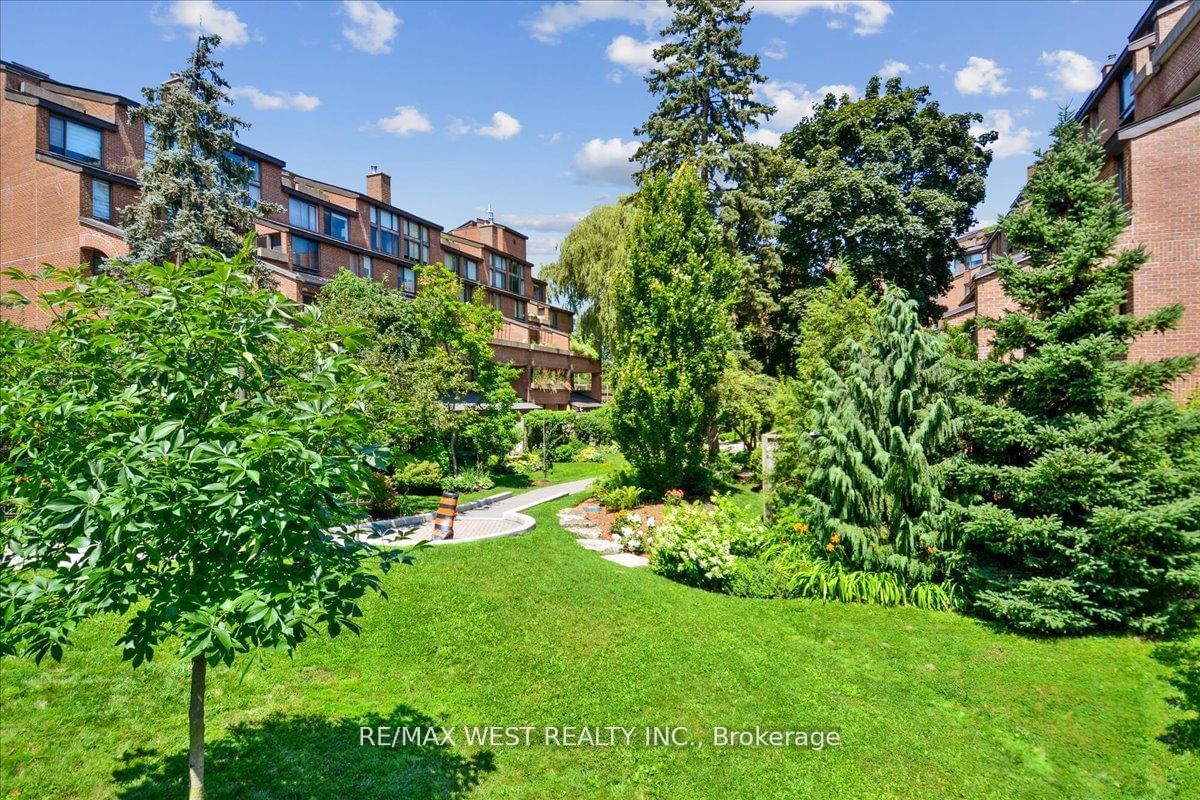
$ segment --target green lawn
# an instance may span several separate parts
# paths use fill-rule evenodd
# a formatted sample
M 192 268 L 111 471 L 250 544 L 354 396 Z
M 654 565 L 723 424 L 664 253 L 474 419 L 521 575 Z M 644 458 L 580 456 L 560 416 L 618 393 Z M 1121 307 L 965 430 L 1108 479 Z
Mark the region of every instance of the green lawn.
M 978 622 L 952 614 L 789 601 L 752 601 L 704 593 L 612 564 L 581 548 L 555 522 L 554 511 L 577 497 L 534 510 L 539 526 L 524 536 L 430 549 L 386 580 L 391 599 L 368 602 L 361 636 L 307 642 L 292 661 L 278 655 L 244 677 L 224 669 L 210 670 L 208 797 L 256 799 L 539 798 L 1192 798 L 1200 796 L 1200 752 L 1174 753 L 1158 740 L 1172 720 L 1160 665 L 1150 658 L 1150 645 L 1132 638 L 1033 640 L 996 632 Z M 0 796 L 29 798 L 177 798 L 184 797 L 187 665 L 166 656 L 135 672 L 119 659 L 113 619 L 89 623 L 63 665 L 3 661 L 0 757 Z M 843 744 L 821 751 L 768 748 L 596 748 L 427 746 L 390 749 L 359 746 L 359 725 L 685 725 L 695 741 L 706 742 L 713 727 L 837 730 Z

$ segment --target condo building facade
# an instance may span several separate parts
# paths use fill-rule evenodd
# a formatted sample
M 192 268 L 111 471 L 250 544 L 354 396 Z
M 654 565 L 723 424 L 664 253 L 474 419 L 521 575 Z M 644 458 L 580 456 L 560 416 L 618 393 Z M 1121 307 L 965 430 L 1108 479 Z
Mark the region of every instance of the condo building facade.
M 1104 66 L 1101 80 L 1075 114 L 1088 131 L 1097 131 L 1106 155 L 1102 176 L 1114 178 L 1116 192 L 1131 214 L 1131 223 L 1118 242 L 1119 247 L 1145 246 L 1150 258 L 1134 276 L 1125 312 L 1143 316 L 1163 306 L 1184 305 L 1184 313 L 1177 330 L 1147 334 L 1134 343 L 1127 358 L 1137 361 L 1200 353 L 1200 0 L 1153 0 L 1136 23 L 1122 51 Z M 999 231 L 975 231 L 959 239 L 966 256 L 952 264 L 953 283 L 939 301 L 944 310 L 941 324 L 957 324 L 976 316 L 997 318 L 1013 306 L 1003 293 L 991 262 L 1001 254 L 1020 260 Z M 1171 392 L 1181 401 L 1200 390 L 1200 370 L 1176 380 Z M 986 336 L 977 341 L 982 358 L 989 350 Z
M 518 368 L 515 384 L 523 408 L 590 410 L 600 404 L 601 363 L 570 350 L 573 313 L 548 302 L 546 283 L 534 277 L 523 234 L 491 218 L 473 219 L 451 230 L 394 204 L 389 175 L 372 166 L 361 192 L 297 174 L 280 158 L 238 143 L 231 156 L 245 161 L 253 176 L 248 187 L 252 198 L 277 205 L 283 211 L 257 218 L 255 256 L 273 272 L 279 291 L 298 302 L 314 302 L 322 286 L 342 269 L 412 295 L 417 291 L 417 267 L 442 262 L 460 276 L 463 299 L 480 298 L 502 313 L 504 324 L 492 343 L 495 358 Z M 70 85 L 23 65 L 0 61 L 0 268 L 34 276 L 44 264 L 63 267 L 85 264 L 93 266 L 128 253 L 120 223 L 124 208 L 138 199 L 138 174 L 149 150 L 143 124 L 128 119 L 137 102 L 121 95 Z M 42 328 L 50 323 L 35 304 L 2 309 L 3 317 L 23 325 Z M 0 276 L 4 289 L 28 295 L 50 289 L 34 278 L 22 281 Z

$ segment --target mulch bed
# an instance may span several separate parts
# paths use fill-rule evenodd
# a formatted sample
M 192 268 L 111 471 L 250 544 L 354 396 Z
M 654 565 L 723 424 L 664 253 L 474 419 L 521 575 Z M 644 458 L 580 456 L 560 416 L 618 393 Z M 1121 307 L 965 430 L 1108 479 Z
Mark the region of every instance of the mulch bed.
M 590 498 L 579 506 L 575 510 L 597 525 L 600 530 L 600 539 L 611 540 L 611 528 L 614 520 L 620 513 L 630 514 L 635 513 L 639 515 L 644 526 L 649 518 L 653 517 L 658 525 L 662 523 L 665 506 L 663 503 L 654 503 L 642 505 L 628 512 L 612 512 L 601 506 L 599 511 L 588 511 L 587 506 L 598 506 L 599 504 L 594 498 Z

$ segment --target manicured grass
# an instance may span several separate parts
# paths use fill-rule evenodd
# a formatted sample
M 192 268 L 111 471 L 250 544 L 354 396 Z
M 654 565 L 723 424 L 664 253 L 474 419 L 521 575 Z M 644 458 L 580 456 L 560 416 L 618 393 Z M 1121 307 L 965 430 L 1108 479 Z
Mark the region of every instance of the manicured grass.
M 1036 640 L 996 632 L 979 622 L 946 613 L 787 601 L 744 600 L 688 589 L 641 570 L 624 569 L 582 549 L 555 522 L 554 511 L 579 497 L 535 509 L 539 526 L 525 536 L 429 549 L 386 579 L 390 598 L 368 601 L 361 636 L 306 642 L 293 660 L 272 655 L 264 669 L 209 671 L 209 798 L 390 800 L 421 797 L 527 798 L 1180 798 L 1200 796 L 1200 752 L 1173 752 L 1159 739 L 1174 717 L 1149 644 L 1132 638 Z M 3 796 L 29 798 L 176 798 L 184 796 L 187 666 L 165 656 L 136 671 L 120 661 L 114 619 L 87 623 L 63 665 L 4 661 L 0 771 Z M 438 747 L 360 748 L 359 725 L 683 725 L 701 746 L 670 748 Z M 754 727 L 839 731 L 842 745 L 824 750 L 711 747 L 713 726 Z

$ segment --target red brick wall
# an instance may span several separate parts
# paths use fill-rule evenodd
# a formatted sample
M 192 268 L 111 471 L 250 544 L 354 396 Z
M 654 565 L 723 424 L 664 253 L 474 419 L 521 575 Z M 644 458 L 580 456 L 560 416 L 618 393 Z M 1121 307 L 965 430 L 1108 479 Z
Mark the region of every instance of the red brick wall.
M 1145 315 L 1160 307 L 1181 303 L 1187 306 L 1178 330 L 1163 334 L 1149 334 L 1136 342 L 1130 354 L 1131 359 L 1156 359 L 1168 356 L 1200 353 L 1200 200 L 1200 133 L 1200 113 L 1129 141 L 1126 159 L 1131 175 L 1133 219 L 1120 242 L 1126 246 L 1145 244 L 1150 254 L 1149 262 L 1134 276 L 1132 304 L 1134 314 Z M 1176 397 L 1186 397 L 1200 386 L 1200 373 L 1179 380 L 1175 389 Z

